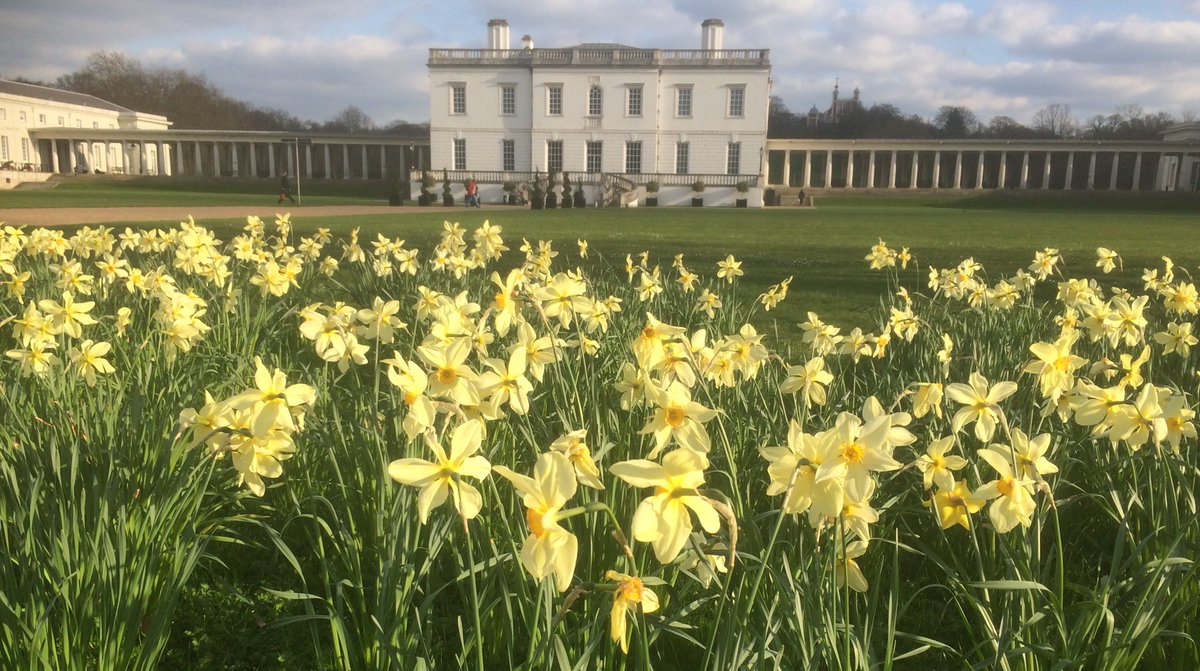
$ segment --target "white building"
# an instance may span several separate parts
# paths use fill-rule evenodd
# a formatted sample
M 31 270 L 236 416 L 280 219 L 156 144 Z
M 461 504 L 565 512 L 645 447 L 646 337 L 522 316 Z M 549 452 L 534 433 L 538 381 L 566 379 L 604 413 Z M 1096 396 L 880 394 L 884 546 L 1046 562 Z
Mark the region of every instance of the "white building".
M 510 48 L 508 21 L 489 21 L 487 49 L 431 49 L 429 59 L 431 168 L 451 171 L 452 184 L 473 176 L 480 183 L 483 200 L 499 200 L 503 181 L 528 181 L 531 172 L 570 173 L 573 183 L 594 186 L 609 178 L 635 189 L 653 179 L 663 185 L 659 197 L 664 205 L 689 201 L 692 184 L 698 179 L 706 183 L 705 204 L 734 204 L 736 183 L 747 182 L 751 204 L 761 204 L 760 174 L 766 140 L 770 71 L 767 49 L 724 49 L 722 21 L 710 18 L 702 23 L 699 49 L 644 49 L 609 43 L 591 43 L 562 48 L 535 48 L 531 37 L 525 36 L 519 49 Z
M 61 142 L 39 138 L 38 129 L 65 129 L 69 132 L 85 132 L 95 130 L 166 130 L 171 124 L 165 117 L 137 112 L 89 95 L 29 84 L 0 80 L 0 167 L 5 169 L 6 186 L 11 186 L 14 179 L 20 182 L 20 174 L 13 176 L 10 172 L 31 174 L 56 172 L 95 171 L 113 172 L 140 171 L 141 165 L 154 166 L 158 164 L 155 148 L 150 148 L 150 156 L 131 155 L 123 142 Z

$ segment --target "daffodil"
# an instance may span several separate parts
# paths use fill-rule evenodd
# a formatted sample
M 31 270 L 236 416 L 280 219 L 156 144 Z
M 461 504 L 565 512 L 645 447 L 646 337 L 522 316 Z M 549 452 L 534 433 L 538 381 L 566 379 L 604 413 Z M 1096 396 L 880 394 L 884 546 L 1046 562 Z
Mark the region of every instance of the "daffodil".
M 614 592 L 614 599 L 610 614 L 610 632 L 612 640 L 620 644 L 622 651 L 627 654 L 629 636 L 626 616 L 632 610 L 639 610 L 643 613 L 652 613 L 659 609 L 659 597 L 638 578 L 609 570 L 605 576 L 606 580 L 618 583 Z
M 574 469 L 578 482 L 586 486 L 599 490 L 606 489 L 600 479 L 600 472 L 595 462 L 590 449 L 586 442 L 587 434 L 586 428 L 565 433 L 551 443 L 550 450 L 563 454 L 569 461 Z
M 865 481 L 870 478 L 870 473 L 897 470 L 903 466 L 892 457 L 886 447 L 887 435 L 891 427 L 887 417 L 880 417 L 865 425 L 860 418 L 849 413 L 841 413 L 838 417 L 834 428 L 824 434 L 819 449 L 821 462 L 815 475 L 816 482 L 822 482 L 830 479 L 852 481 L 861 489 L 865 489 Z
M 948 491 L 954 487 L 954 471 L 960 470 L 966 466 L 968 462 L 963 457 L 946 454 L 955 447 L 955 436 L 947 436 L 931 442 L 925 453 L 916 460 L 915 464 L 923 475 L 924 486 L 926 490 L 931 490 L 935 484 L 940 491 Z
M 715 533 L 720 527 L 720 517 L 712 505 L 697 491 L 704 483 L 704 470 L 709 466 L 706 457 L 702 453 L 680 448 L 666 454 L 660 464 L 644 459 L 620 462 L 610 467 L 610 472 L 637 488 L 654 488 L 655 492 L 640 503 L 633 518 L 632 533 L 635 540 L 651 543 L 658 560 L 665 564 L 674 560 L 685 544 L 693 526 L 690 514 L 695 514 L 702 528 L 709 533 Z
M 969 490 L 966 480 L 958 480 L 951 489 L 940 489 L 933 495 L 933 503 L 938 515 L 941 528 L 946 529 L 952 526 L 957 525 L 970 530 L 970 516 L 980 511 L 987 502 Z
M 538 582 L 553 574 L 556 588 L 560 593 L 568 588 L 574 573 L 578 550 L 578 539 L 559 524 L 562 508 L 576 492 L 576 475 L 568 459 L 560 452 L 547 452 L 539 455 L 532 477 L 519 474 L 503 466 L 493 467 L 495 472 L 510 481 L 523 496 L 529 533 L 524 542 L 520 555 L 522 565 Z
M 1000 455 L 1010 462 L 1015 462 L 1017 477 L 1033 480 L 1042 480 L 1041 476 L 1058 472 L 1058 468 L 1045 457 L 1051 445 L 1052 437 L 1049 433 L 1040 434 L 1032 438 L 1028 437 L 1023 431 L 1017 428 L 1013 428 L 1010 433 L 1011 446 L 1002 444 L 993 444 L 989 446 L 991 450 Z
M 838 548 L 835 563 L 835 584 L 839 587 L 844 585 L 857 592 L 864 593 L 870 588 L 867 580 L 856 560 L 866 553 L 868 542 L 863 539 L 856 539 L 843 546 Z
M 450 452 L 445 450 L 431 430 L 425 433 L 425 442 L 436 458 L 433 462 L 417 458 L 404 458 L 390 462 L 387 472 L 391 478 L 401 484 L 419 487 L 418 502 L 418 514 L 422 524 L 427 523 L 430 511 L 444 503 L 452 495 L 455 510 L 465 520 L 473 519 L 481 511 L 483 502 L 482 495 L 475 487 L 466 482 L 464 478 L 485 479 L 491 471 L 491 463 L 483 456 L 477 455 L 482 443 L 482 422 L 470 419 L 456 427 L 452 433 Z
M 1073 333 L 1060 336 L 1054 343 L 1039 342 L 1031 345 L 1029 349 L 1037 358 L 1025 366 L 1024 372 L 1038 376 L 1041 394 L 1046 398 L 1055 399 L 1074 388 L 1074 371 L 1088 362 L 1084 359 L 1071 353 L 1076 337 Z
M 640 434 L 654 434 L 655 446 L 647 457 L 653 459 L 673 441 L 680 446 L 692 451 L 707 452 L 710 447 L 710 439 L 703 425 L 717 415 L 716 411 L 708 408 L 692 400 L 691 393 L 682 383 L 675 381 L 664 391 L 654 391 L 651 395 L 656 408 L 651 419 L 641 430 Z
M 982 443 L 990 441 L 1003 414 L 998 404 L 1017 391 L 1017 386 L 1014 382 L 1004 381 L 990 387 L 986 378 L 976 372 L 970 376 L 970 384 L 957 383 L 949 385 L 946 389 L 946 394 L 951 400 L 964 406 L 952 417 L 951 424 L 954 432 L 958 433 L 968 424 L 975 423 L 975 434 Z
M 533 390 L 533 386 L 525 376 L 526 368 L 526 349 L 518 348 L 513 350 L 507 363 L 497 359 L 489 359 L 487 363 L 490 370 L 479 376 L 479 387 L 481 396 L 490 397 L 497 406 L 507 405 L 515 414 L 524 415 L 528 413 L 530 404 L 529 395 Z
M 729 284 L 733 284 L 737 277 L 744 275 L 744 271 L 741 270 L 742 263 L 736 260 L 732 255 L 728 255 L 725 260 L 718 262 L 718 268 L 717 277 L 721 279 L 725 279 Z
M 89 314 L 95 303 L 91 301 L 75 301 L 75 296 L 71 292 L 63 291 L 61 304 L 51 299 L 46 299 L 39 301 L 38 306 L 49 320 L 53 328 L 69 337 L 79 339 L 82 333 L 82 326 L 95 324 L 96 320 Z
M 1000 477 L 981 486 L 976 490 L 975 495 L 979 499 L 992 501 L 989 507 L 989 516 L 997 532 L 1002 534 L 1010 531 L 1018 525 L 1028 527 L 1032 525 L 1032 514 L 1037 509 L 1033 496 L 1033 482 L 1014 473 L 1011 460 L 1001 453 L 994 450 L 985 448 L 978 451 L 978 455 L 996 471 Z
M 104 357 L 110 352 L 111 346 L 108 342 L 95 342 L 89 339 L 80 343 L 78 347 L 72 347 L 69 352 L 69 358 L 76 374 L 83 378 L 89 387 L 94 387 L 97 380 L 96 376 L 110 374 L 116 370 Z
M 314 388 L 306 384 L 298 384 L 288 385 L 284 371 L 277 369 L 272 371 L 265 366 L 260 358 L 256 356 L 255 388 L 244 392 L 233 399 L 232 406 L 238 410 L 251 408 L 251 423 L 255 433 L 261 435 L 266 433 L 270 427 L 277 425 L 289 431 L 297 428 L 297 421 L 302 422 L 304 410 L 315 403 L 316 393 Z
M 800 393 L 803 403 L 806 408 L 812 405 L 824 406 L 826 402 L 826 386 L 834 380 L 833 375 L 825 370 L 825 358 L 817 356 L 811 359 L 803 365 L 788 366 L 786 370 L 787 377 L 780 387 L 781 393 Z

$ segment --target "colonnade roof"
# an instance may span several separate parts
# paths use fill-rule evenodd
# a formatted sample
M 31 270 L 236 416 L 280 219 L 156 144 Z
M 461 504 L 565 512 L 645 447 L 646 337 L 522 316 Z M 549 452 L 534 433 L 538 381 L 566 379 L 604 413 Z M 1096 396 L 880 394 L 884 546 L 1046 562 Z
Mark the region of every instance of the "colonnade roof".
M 58 127 L 29 128 L 29 135 L 35 139 L 110 142 L 126 141 L 203 142 L 259 142 L 268 143 L 281 142 L 287 139 L 298 138 L 321 144 L 416 145 L 429 146 L 429 131 L 406 133 L 370 134 L 272 131 L 152 129 L 99 129 Z
M 1090 140 L 1036 139 L 1007 140 L 995 139 L 847 139 L 767 138 L 766 150 L 889 150 L 906 151 L 919 150 L 932 151 L 936 150 L 951 151 L 1106 151 L 1191 152 L 1200 151 L 1200 140 Z

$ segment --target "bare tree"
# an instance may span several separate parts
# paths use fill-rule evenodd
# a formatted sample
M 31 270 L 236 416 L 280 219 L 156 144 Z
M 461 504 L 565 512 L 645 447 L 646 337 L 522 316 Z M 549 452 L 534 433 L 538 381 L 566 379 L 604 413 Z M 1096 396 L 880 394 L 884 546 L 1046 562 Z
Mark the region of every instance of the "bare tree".
M 981 125 L 973 111 L 964 106 L 951 106 L 947 105 L 941 107 L 932 124 L 939 129 L 941 135 L 948 138 L 964 138 L 979 133 Z
M 1071 109 L 1069 105 L 1054 103 L 1039 110 L 1033 117 L 1033 128 L 1058 138 L 1065 138 L 1073 136 L 1078 125 L 1071 113 Z

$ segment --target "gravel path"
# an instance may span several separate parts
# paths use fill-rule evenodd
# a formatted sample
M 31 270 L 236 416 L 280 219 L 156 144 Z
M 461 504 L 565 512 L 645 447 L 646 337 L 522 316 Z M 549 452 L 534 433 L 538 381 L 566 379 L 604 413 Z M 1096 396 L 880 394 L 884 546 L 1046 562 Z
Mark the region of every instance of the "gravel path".
M 140 222 L 157 222 L 163 225 L 172 225 L 185 220 L 189 214 L 199 223 L 217 219 L 239 219 L 255 214 L 269 222 L 279 213 L 291 212 L 295 218 L 361 215 L 376 215 L 385 216 L 434 211 L 439 208 L 375 206 L 280 206 L 212 206 L 190 207 L 112 207 L 90 208 L 0 208 L 0 223 L 11 225 L 50 226 L 109 223 Z

